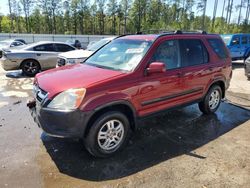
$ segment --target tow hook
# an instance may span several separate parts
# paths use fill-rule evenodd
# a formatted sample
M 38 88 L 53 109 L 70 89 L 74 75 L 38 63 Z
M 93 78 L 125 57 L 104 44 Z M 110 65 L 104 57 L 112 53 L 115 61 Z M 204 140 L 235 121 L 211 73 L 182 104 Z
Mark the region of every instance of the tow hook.
M 36 105 L 36 101 L 34 100 L 29 101 L 27 103 L 27 107 L 31 108 L 30 109 L 35 107 Z

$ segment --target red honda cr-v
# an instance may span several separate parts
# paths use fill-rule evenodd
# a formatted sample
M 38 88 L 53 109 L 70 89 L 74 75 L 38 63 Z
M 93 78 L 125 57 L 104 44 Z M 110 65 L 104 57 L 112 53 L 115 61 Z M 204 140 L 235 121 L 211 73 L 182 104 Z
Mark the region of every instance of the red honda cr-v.
M 229 53 L 220 36 L 206 33 L 184 33 L 179 32 L 154 35 L 131 35 L 120 37 L 103 47 L 81 64 L 59 68 L 41 73 L 36 76 L 34 83 L 35 100 L 28 105 L 37 124 L 49 135 L 61 137 L 72 137 L 83 138 L 86 148 L 93 156 L 106 157 L 120 150 L 125 144 L 131 130 L 135 130 L 141 118 L 174 107 L 197 103 L 201 111 L 206 114 L 212 113 L 216 111 L 225 95 L 225 91 L 229 86 L 232 73 Z

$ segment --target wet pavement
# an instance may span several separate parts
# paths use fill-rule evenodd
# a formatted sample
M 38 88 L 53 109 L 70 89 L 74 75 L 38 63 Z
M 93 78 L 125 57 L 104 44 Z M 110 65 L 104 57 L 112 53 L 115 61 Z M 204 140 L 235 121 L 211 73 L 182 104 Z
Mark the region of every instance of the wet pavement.
M 132 135 L 129 144 L 123 151 L 108 159 L 97 159 L 89 155 L 79 140 L 52 138 L 41 131 L 33 121 L 26 106 L 26 101 L 31 94 L 32 79 L 20 76 L 20 74 L 12 73 L 6 77 L 6 73 L 0 67 L 0 157 L 0 187 L 130 187 L 238 187 L 250 187 L 250 112 L 249 107 L 250 85 L 243 73 L 242 65 L 236 65 L 234 71 L 233 78 L 226 100 L 215 114 L 207 116 L 202 114 L 195 105 L 168 112 L 141 122 L 139 130 Z

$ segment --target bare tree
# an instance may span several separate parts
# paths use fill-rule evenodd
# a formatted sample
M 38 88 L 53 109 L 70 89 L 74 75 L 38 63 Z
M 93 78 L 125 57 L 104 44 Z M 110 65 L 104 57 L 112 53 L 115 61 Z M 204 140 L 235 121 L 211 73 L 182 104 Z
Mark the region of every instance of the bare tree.
M 244 5 L 244 0 L 241 0 L 241 3 L 240 4 L 235 6 L 236 10 L 240 9 L 239 10 L 239 12 L 237 24 L 239 25 L 241 20 L 241 15 L 242 9 Z
M 111 18 L 112 16 L 112 24 L 111 33 L 114 34 L 116 33 L 116 15 L 118 8 L 117 1 L 115 0 L 109 0 L 109 3 L 107 4 L 108 8 L 108 13 L 109 11 Z
M 214 3 L 213 17 L 212 20 L 212 32 L 214 29 L 214 24 L 217 10 L 218 2 L 218 0 L 215 0 Z
M 100 34 L 104 34 L 105 26 L 105 18 L 104 20 L 105 15 L 104 12 L 106 0 L 97 0 L 98 10 L 98 14 L 99 28 L 99 32 Z
M 12 0 L 8 0 L 9 13 L 10 19 L 11 20 L 10 25 L 11 31 L 15 30 L 14 29 L 13 20 L 13 7 L 14 1 Z
M 206 12 L 207 0 L 200 0 L 197 5 L 197 7 L 198 11 L 202 11 L 203 12 L 202 15 L 202 30 L 205 30 L 205 20 Z
M 17 29 L 17 32 L 20 33 L 21 31 L 21 24 L 20 17 L 21 19 L 22 10 L 20 6 L 20 2 L 19 1 L 15 1 L 13 8 L 13 12 L 15 16 L 15 20 Z
M 230 10 L 230 4 L 231 0 L 228 0 L 228 4 L 226 8 L 227 11 L 226 16 L 226 23 L 228 23 L 228 19 Z
M 21 3 L 23 7 L 24 15 L 25 13 L 25 18 L 26 32 L 29 33 L 30 33 L 30 21 L 29 19 L 31 11 L 33 4 L 33 0 L 20 0 Z
M 250 5 L 250 0 L 247 0 L 246 12 L 245 17 L 245 21 L 248 25 L 249 19 Z
M 224 16 L 224 13 L 226 0 L 224 0 L 222 9 L 222 13 L 221 18 L 225 17 Z
M 229 12 L 228 25 L 230 24 L 231 18 L 233 7 L 233 0 L 231 0 L 230 8 Z
M 122 5 L 122 9 L 124 16 L 124 34 L 128 33 L 127 32 L 127 24 L 128 14 L 131 4 L 131 0 L 123 0 L 121 1 Z
M 58 16 L 59 11 L 61 8 L 62 7 L 61 0 L 50 0 L 50 2 L 49 9 L 51 10 L 53 23 L 53 33 L 55 34 L 57 33 L 56 18 L 56 13 Z

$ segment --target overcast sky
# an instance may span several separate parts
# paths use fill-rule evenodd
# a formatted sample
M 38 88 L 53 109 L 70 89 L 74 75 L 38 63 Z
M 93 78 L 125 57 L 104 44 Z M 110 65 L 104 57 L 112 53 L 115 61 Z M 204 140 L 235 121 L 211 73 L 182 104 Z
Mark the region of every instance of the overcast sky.
M 8 8 L 8 0 L 0 0 L 0 13 L 2 14 L 6 14 L 4 15 L 8 14 L 9 9 Z M 211 17 L 213 13 L 213 9 L 214 1 L 216 0 L 207 0 L 207 5 L 206 14 Z M 218 2 L 217 15 L 215 16 L 220 17 L 222 13 L 223 1 L 224 0 L 219 0 Z M 237 17 L 238 13 L 239 12 L 233 12 L 232 21 L 235 21 Z M 234 6 L 241 3 L 239 2 L 242 0 L 234 0 Z M 243 18 L 245 14 L 245 8 L 242 13 Z M 194 12 L 196 12 L 196 6 L 194 9 Z M 233 9 L 234 11 L 236 10 L 234 9 Z M 199 14 L 201 14 L 200 12 Z M 225 13 L 224 14 L 225 16 Z

